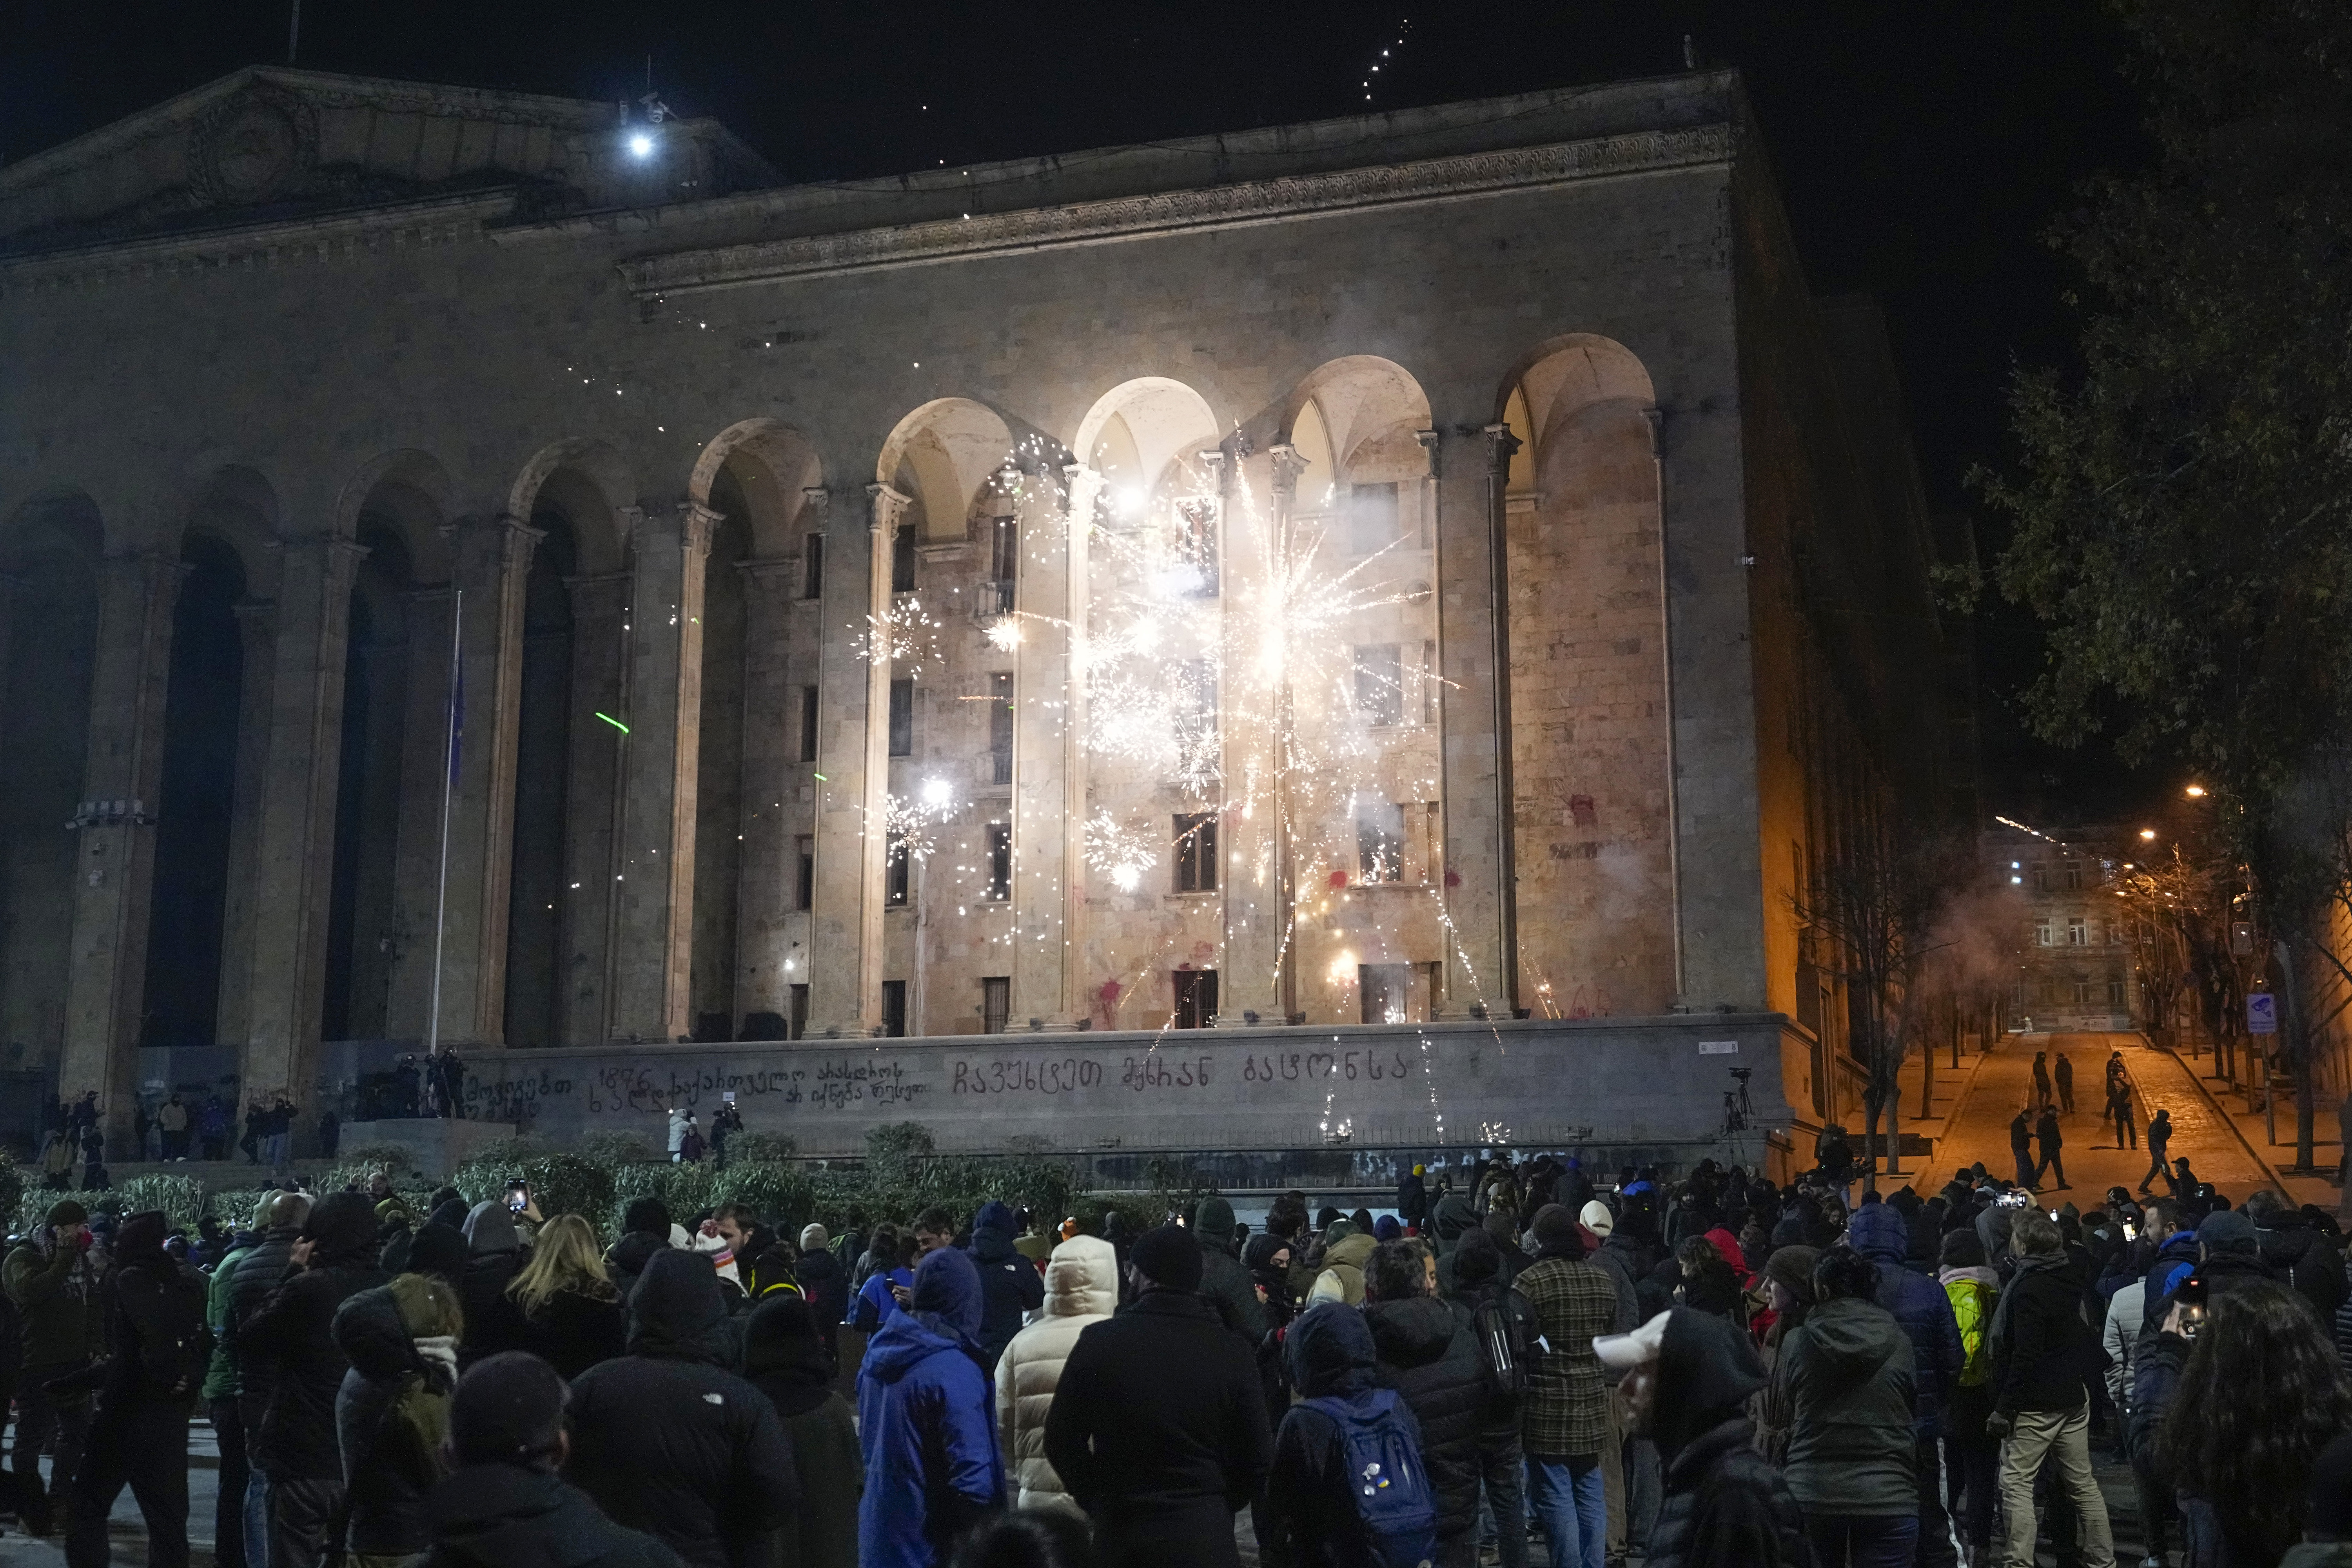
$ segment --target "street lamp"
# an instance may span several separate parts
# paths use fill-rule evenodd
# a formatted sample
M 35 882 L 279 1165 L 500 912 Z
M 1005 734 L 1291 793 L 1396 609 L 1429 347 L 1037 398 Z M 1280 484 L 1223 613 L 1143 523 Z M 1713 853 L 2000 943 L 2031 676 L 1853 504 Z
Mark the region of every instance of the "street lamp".
M 2144 829 L 2139 831 L 2139 836 L 2142 841 L 2152 841 L 2158 836 L 2156 831 L 2152 829 Z
M 2187 797 L 2192 799 L 2202 799 L 2208 792 L 2202 785 L 2191 784 L 2186 788 L 2184 792 Z

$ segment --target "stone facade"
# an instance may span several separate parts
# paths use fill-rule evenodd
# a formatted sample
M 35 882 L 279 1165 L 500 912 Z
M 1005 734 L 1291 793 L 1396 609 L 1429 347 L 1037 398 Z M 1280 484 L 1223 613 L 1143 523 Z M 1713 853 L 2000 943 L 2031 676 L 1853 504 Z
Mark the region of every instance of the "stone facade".
M 1680 1053 L 1726 1014 L 1787 1017 L 1742 1048 L 1785 1074 L 1800 1121 L 1837 1113 L 1847 1094 L 1790 916 L 1792 868 L 1874 801 L 1958 779 L 1927 533 L 1875 322 L 1810 299 L 1734 76 L 1719 72 L 881 181 L 789 188 L 716 124 L 667 121 L 639 157 L 604 105 L 256 68 L 0 172 L 0 580 L 7 724 L 43 741 L 5 819 L 0 1010 L 10 1042 L 126 1119 L 136 1046 L 235 1044 L 245 1093 L 316 1091 L 322 1038 L 677 1051 L 687 1038 L 779 1061 L 874 1036 L 1090 1030 L 1303 1027 L 1319 1041 L 1430 1025 L 1427 1071 L 1507 1103 L 1509 1069 L 1475 1055 L 1467 1021 L 1641 1019 Z M 236 714 L 218 833 L 176 825 L 167 718 L 208 694 Z M 243 662 L 173 679 L 174 628 L 235 612 Z M 1670 1073 L 1684 1134 L 1720 1121 L 1711 1065 Z M 1908 643 L 1829 611 L 1821 582 L 1854 585 Z M 187 921 L 158 930 L 157 841 Z M 1568 1030 L 1525 1060 L 1548 1075 L 1588 1038 Z M 1621 1096 L 1624 1136 L 1669 1123 Z

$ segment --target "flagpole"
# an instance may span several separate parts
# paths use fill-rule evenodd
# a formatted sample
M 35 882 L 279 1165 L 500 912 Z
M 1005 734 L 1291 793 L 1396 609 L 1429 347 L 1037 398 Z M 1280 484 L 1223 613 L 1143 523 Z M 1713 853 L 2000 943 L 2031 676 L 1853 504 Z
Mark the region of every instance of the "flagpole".
M 447 725 L 445 728 L 444 789 L 441 814 L 438 876 L 430 1002 L 425 1042 L 428 1060 L 437 1056 L 440 1016 L 448 854 L 457 737 L 462 721 L 459 713 L 461 681 L 462 589 L 454 590 Z

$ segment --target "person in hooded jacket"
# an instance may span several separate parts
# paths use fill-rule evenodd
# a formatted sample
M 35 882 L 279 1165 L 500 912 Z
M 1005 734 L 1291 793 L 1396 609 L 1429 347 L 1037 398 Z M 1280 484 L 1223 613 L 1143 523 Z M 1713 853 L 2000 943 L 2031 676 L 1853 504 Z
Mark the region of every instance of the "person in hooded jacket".
M 1528 1545 L 1524 1529 L 1526 1469 L 1520 1430 L 1521 1405 L 1489 1376 L 1481 1349 L 1481 1373 L 1486 1384 L 1475 1450 L 1487 1513 L 1497 1522 L 1496 1547 L 1501 1568 L 1524 1568 Z M 1454 1257 L 1454 1286 L 1451 1295 L 1473 1319 L 1483 1306 L 1517 1315 L 1522 1343 L 1535 1347 L 1539 1331 L 1531 1305 L 1503 1280 L 1501 1254 L 1482 1230 L 1474 1237 L 1465 1235 Z
M 1046 1420 L 1063 1369 L 1080 1335 L 1088 1326 L 1109 1320 L 1118 1304 L 1117 1257 L 1108 1242 L 1080 1235 L 1060 1243 L 1046 1260 L 1043 1316 L 1016 1334 L 994 1368 L 994 1398 L 999 1446 L 1015 1491 L 1013 1505 L 1022 1509 L 1054 1508 L 1077 1516 L 1083 1511 L 1055 1473 L 1045 1449 Z
M 1361 1306 L 1364 1296 L 1363 1267 L 1377 1243 L 1370 1233 L 1355 1231 L 1351 1227 L 1348 1232 L 1326 1246 L 1319 1269 L 1305 1299 L 1311 1301 L 1326 1299 L 1339 1300 L 1349 1306 Z
M 268 1216 L 252 1245 L 236 1258 L 225 1300 L 215 1305 L 218 1341 L 230 1363 L 247 1462 L 247 1486 L 242 1504 L 241 1542 L 247 1568 L 267 1568 L 269 1535 L 268 1475 L 261 1458 L 261 1427 L 268 1406 L 274 1365 L 267 1356 L 247 1354 L 238 1336 L 244 1321 L 284 1280 L 290 1265 L 291 1250 L 307 1223 L 313 1198 L 300 1192 L 277 1192 L 268 1201 Z
M 1201 1248 L 1190 1230 L 1170 1224 L 1147 1232 L 1135 1242 L 1129 1271 L 1134 1301 L 1125 1312 L 1083 1330 L 1065 1363 L 1046 1419 L 1045 1455 L 1063 1485 L 1094 1522 L 1107 1568 L 1238 1564 L 1233 1517 L 1255 1496 L 1265 1473 L 1271 1443 L 1260 1380 L 1251 1352 L 1223 1326 L 1213 1307 L 1198 1293 L 1202 1273 Z
M 1354 1568 L 1376 1561 L 1369 1534 L 1359 1511 L 1342 1430 L 1328 1415 L 1303 1402 L 1286 1412 L 1275 1440 L 1257 1529 L 1262 1561 L 1271 1568 Z M 1421 1428 L 1408 1403 L 1377 1383 L 1377 1349 L 1364 1315 L 1337 1302 L 1312 1307 L 1293 1324 L 1286 1343 L 1292 1380 L 1305 1401 L 1329 1396 L 1368 1408 L 1394 1399 L 1399 1418 L 1412 1434 L 1417 1452 L 1421 1447 Z
M 1622 1375 L 1622 1388 L 1631 1430 L 1655 1444 L 1664 1466 L 1662 1502 L 1647 1540 L 1644 1568 L 1809 1568 L 1813 1559 L 1800 1508 L 1783 1479 L 1759 1451 L 1746 1404 L 1768 1381 L 1746 1336 L 1719 1316 L 1680 1308 L 1655 1315 L 1633 1333 L 1595 1340 L 1594 1351 L 1603 1366 Z
M 585 1493 L 562 1480 L 558 1473 L 569 1454 L 564 1382 L 542 1360 L 524 1353 L 506 1353 L 477 1364 L 461 1377 L 448 1403 L 446 1456 L 452 1470 L 427 1496 L 424 1510 L 433 1541 L 424 1568 L 682 1568 L 678 1556 L 660 1539 L 612 1522 Z
M 18 1314 L 22 1364 L 18 1379 L 15 1476 L 27 1530 L 36 1536 L 50 1533 L 54 1506 L 65 1499 L 80 1459 L 92 1412 L 86 1389 L 51 1391 L 47 1385 L 84 1372 L 105 1343 L 100 1272 L 93 1257 L 88 1214 L 79 1201 L 59 1199 L 47 1211 L 43 1225 L 9 1251 L 0 1273 L 9 1302 Z M 38 1470 L 39 1454 L 54 1439 L 52 1473 L 46 1492 Z
M 1847 1243 L 1877 1268 L 1876 1302 L 1892 1314 L 1911 1343 L 1913 1354 L 1919 1536 L 1918 1562 L 1922 1568 L 1937 1568 L 1956 1562 L 1944 1507 L 1939 1441 L 1945 1435 L 1944 1414 L 1967 1361 L 1951 1301 L 1937 1281 L 1907 1267 L 1911 1228 L 1901 1211 L 1888 1202 L 1861 1207 L 1848 1222 Z
M 2289 1207 L 2276 1192 L 2265 1186 L 2248 1196 L 2242 1211 L 2256 1228 L 2258 1251 L 2276 1279 L 2291 1285 L 2311 1303 L 2323 1325 L 2330 1323 L 2347 1298 L 2346 1265 L 2333 1238 L 2315 1226 L 2300 1212 Z
M 785 1429 L 799 1484 L 800 1504 L 778 1533 L 776 1568 L 857 1568 L 858 1508 L 864 1489 L 864 1469 L 855 1420 L 847 1401 L 831 1386 L 835 1363 L 820 1334 L 821 1316 L 803 1297 L 780 1291 L 753 1309 L 744 1323 L 743 1375 L 770 1399 Z
M 1971 1228 L 1949 1231 L 1941 1242 L 1938 1281 L 1952 1309 L 1962 1345 L 1963 1364 L 1945 1411 L 1945 1449 L 1951 1483 L 1948 1490 L 1960 1500 L 1959 1534 L 1977 1563 L 1989 1560 L 1998 1507 L 1999 1442 L 1987 1427 L 1992 1408 L 1989 1334 L 2000 1291 L 1999 1275 L 1985 1261 L 1984 1248 Z
M 2046 1459 L 2053 1462 L 2053 1501 L 2062 1490 L 2080 1521 L 2082 1568 L 2111 1568 L 2114 1559 L 2109 1517 L 2089 1462 L 2089 1376 L 2096 1366 L 2097 1341 L 2084 1316 L 2083 1286 L 2064 1251 L 2057 1223 L 2037 1207 L 2017 1209 L 2010 1232 L 2018 1270 L 1998 1301 L 1988 1338 L 1994 1410 L 1987 1427 L 2001 1442 L 2000 1484 L 2003 1506 L 2004 1568 L 2032 1568 L 2036 1528 L 2033 1488 Z
M 268 1479 L 268 1556 L 272 1568 L 315 1568 L 330 1545 L 327 1534 L 345 1496 L 335 1422 L 336 1401 L 350 1362 L 332 1333 L 333 1315 L 346 1298 L 388 1282 L 376 1261 L 380 1250 L 372 1205 L 362 1192 L 329 1194 L 313 1207 L 287 1259 L 293 1272 L 241 1322 L 236 1334 L 243 1364 L 267 1366 L 268 1403 L 260 1420 L 257 1461 Z
M 1400 1180 L 1396 1207 L 1398 1215 L 1402 1223 L 1418 1230 L 1424 1227 L 1429 1216 L 1429 1200 L 1423 1165 L 1412 1165 L 1407 1175 Z
M 336 1424 L 347 1499 L 347 1543 L 352 1568 L 390 1568 L 431 1545 L 424 1500 L 446 1471 L 443 1451 L 448 1398 L 457 1380 L 457 1352 L 464 1323 L 457 1292 L 444 1281 L 410 1272 L 345 1300 L 335 1314 L 331 1332 L 350 1364 L 336 1400 Z
M 1045 1286 L 1037 1269 L 1014 1249 L 1019 1224 L 1010 1206 L 993 1199 L 981 1206 L 974 1219 L 968 1250 L 982 1284 L 982 1320 L 977 1338 L 985 1369 L 992 1376 L 1003 1351 L 1021 1329 L 1025 1314 L 1037 1311 L 1043 1303 Z
M 799 1238 L 800 1255 L 794 1268 L 794 1277 L 812 1311 L 827 1358 L 838 1365 L 838 1328 L 846 1312 L 848 1292 L 846 1272 L 841 1261 L 831 1253 L 829 1234 L 822 1224 L 813 1222 L 803 1228 Z
M 605 1260 L 607 1275 L 625 1303 L 643 1270 L 653 1258 L 670 1249 L 670 1236 L 673 1221 L 665 1203 L 655 1197 L 641 1197 L 632 1201 L 624 1211 L 624 1235 L 608 1249 Z
M 630 1296 L 627 1354 L 592 1365 L 570 1383 L 571 1451 L 564 1474 L 614 1521 L 662 1538 L 690 1568 L 744 1568 L 760 1561 L 768 1533 L 791 1517 L 799 1501 L 797 1477 L 785 1433 L 770 1400 L 732 1371 L 740 1350 L 713 1267 L 705 1257 L 673 1248 L 650 1259 Z
M 1876 1303 L 1877 1270 L 1870 1260 L 1842 1245 L 1822 1252 L 1812 1273 L 1815 1301 L 1804 1322 L 1784 1343 L 1773 1378 L 1792 1421 L 1785 1467 L 1786 1480 L 1804 1514 L 1806 1532 L 1822 1568 L 1892 1568 L 1913 1562 L 1918 1539 L 1914 1360 L 1911 1343 L 1890 1312 Z
M 1217 1310 L 1222 1320 L 1252 1348 L 1262 1341 L 1269 1323 L 1248 1270 L 1240 1261 L 1234 1211 L 1227 1199 L 1213 1196 L 1201 1200 L 1194 1209 L 1192 1228 L 1202 1247 L 1203 1266 L 1202 1293 Z
M 1423 1457 L 1437 1504 L 1437 1568 L 1475 1568 L 1480 1479 L 1478 1440 L 1487 1397 L 1487 1381 L 1469 1312 L 1428 1292 L 1425 1251 L 1417 1240 L 1397 1240 L 1378 1246 L 1367 1267 L 1364 1316 L 1376 1349 L 1375 1382 L 1400 1393 L 1420 1426 Z
M 187 1432 L 210 1353 L 204 1280 L 163 1251 L 167 1220 L 161 1211 L 143 1211 L 125 1218 L 115 1236 L 114 1264 L 100 1290 L 107 1357 L 99 1412 L 90 1427 L 84 1458 L 73 1475 L 64 1553 L 69 1568 L 104 1568 L 109 1559 L 107 1516 L 126 1483 L 133 1493 L 147 1530 L 149 1568 L 184 1568 L 188 1562 Z
M 530 1334 L 521 1307 L 509 1296 L 509 1289 L 524 1264 L 521 1239 L 512 1214 L 501 1198 L 493 1197 L 474 1205 L 467 1216 L 463 1231 L 471 1255 L 458 1284 L 467 1333 L 459 1353 L 461 1367 L 502 1351 L 529 1348 Z
M 871 1339 L 857 1380 L 858 1427 L 866 1479 L 857 1525 L 863 1568 L 926 1568 L 944 1561 L 958 1537 L 982 1513 L 1003 1503 L 1005 1482 L 978 1339 L 983 1313 L 982 1282 L 969 1253 L 943 1246 L 926 1255 L 915 1272 L 909 1303 L 887 1318 Z

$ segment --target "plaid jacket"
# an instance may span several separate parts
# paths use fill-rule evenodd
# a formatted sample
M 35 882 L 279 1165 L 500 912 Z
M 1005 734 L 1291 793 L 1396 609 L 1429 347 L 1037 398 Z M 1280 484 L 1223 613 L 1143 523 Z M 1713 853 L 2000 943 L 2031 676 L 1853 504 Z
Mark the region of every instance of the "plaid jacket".
M 1607 1272 L 1592 1262 L 1551 1258 L 1538 1261 L 1513 1281 L 1530 1303 L 1549 1351 L 1538 1353 L 1521 1412 L 1523 1448 L 1528 1454 L 1553 1459 L 1598 1456 L 1606 1437 L 1608 1388 L 1591 1343 L 1595 1336 L 1611 1333 L 1618 1302 L 1613 1282 Z

